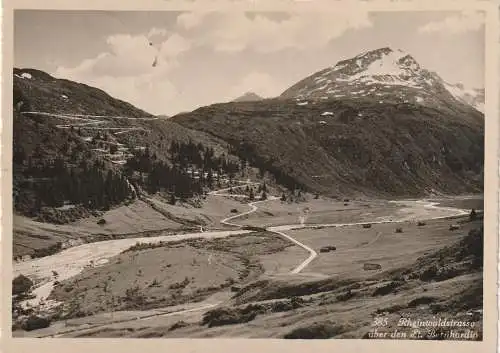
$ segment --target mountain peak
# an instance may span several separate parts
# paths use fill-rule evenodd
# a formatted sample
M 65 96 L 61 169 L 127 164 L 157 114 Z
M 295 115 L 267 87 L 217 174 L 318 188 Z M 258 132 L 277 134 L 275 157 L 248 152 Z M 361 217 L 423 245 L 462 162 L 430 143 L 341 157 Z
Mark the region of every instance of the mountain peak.
M 374 98 L 379 102 L 410 103 L 438 106 L 447 101 L 457 100 L 462 104 L 465 100 L 460 98 L 463 87 L 449 85 L 438 75 L 421 67 L 414 57 L 400 49 L 393 49 L 387 46 L 377 49 L 364 52 L 351 58 L 340 61 L 334 65 L 316 73 L 299 82 L 284 92 L 280 97 L 287 99 L 294 98 L 300 101 L 310 99 L 314 100 Z M 468 98 L 467 102 L 472 100 L 474 98 Z
M 253 92 L 246 92 L 241 96 L 233 100 L 233 102 L 246 102 L 257 101 L 261 101 L 263 98 Z
M 413 57 L 400 49 L 394 50 L 388 47 L 384 47 L 379 49 L 368 51 L 349 59 L 338 62 L 333 68 L 334 69 L 345 75 L 358 75 L 358 77 L 372 75 L 372 76 L 391 75 L 404 75 L 407 70 L 419 71 L 420 67 Z

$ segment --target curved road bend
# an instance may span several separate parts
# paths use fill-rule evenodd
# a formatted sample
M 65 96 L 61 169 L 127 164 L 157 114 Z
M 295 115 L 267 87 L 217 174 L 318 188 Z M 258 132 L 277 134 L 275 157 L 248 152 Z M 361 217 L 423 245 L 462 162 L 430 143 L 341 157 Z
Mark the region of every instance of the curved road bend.
M 191 312 L 207 310 L 218 306 L 222 302 L 218 302 L 198 307 L 174 312 L 161 313 L 157 313 L 120 321 L 93 325 L 89 327 L 77 328 L 51 335 L 39 336 L 40 337 L 60 337 L 70 333 L 82 332 L 118 323 L 137 321 L 144 321 L 149 319 L 158 317 L 180 315 Z M 265 230 L 278 234 L 306 250 L 310 253 L 309 257 L 289 273 L 295 274 L 300 272 L 316 258 L 317 254 L 314 250 L 290 236 L 282 232 L 282 230 L 289 230 L 309 227 L 302 225 L 290 225 L 286 226 L 269 227 Z M 221 220 L 222 224 L 241 228 L 244 226 L 230 222 L 230 220 L 253 213 L 258 209 L 255 205 L 259 203 L 279 199 L 276 197 L 271 197 L 267 200 L 262 200 L 249 203 L 250 210 Z M 220 196 L 247 197 L 247 195 L 231 194 L 221 193 L 232 188 L 226 188 L 210 192 L 210 195 Z M 362 222 L 349 224 L 336 224 L 316 225 L 310 227 L 312 228 L 319 226 L 342 226 L 364 224 Z M 434 208 L 438 208 L 435 203 L 427 203 L 424 207 Z M 396 223 L 399 221 L 377 221 L 372 223 Z M 466 214 L 467 210 L 453 209 L 460 214 Z M 380 234 L 370 243 L 374 242 L 379 238 Z M 258 183 L 251 183 L 247 181 L 246 184 L 260 184 Z M 444 217 L 434 217 L 433 219 L 446 218 Z
M 309 257 L 300 264 L 289 273 L 296 274 L 300 272 L 314 260 L 318 255 L 316 251 L 292 237 L 278 230 L 273 229 L 273 227 L 267 227 L 266 230 L 267 231 L 277 234 L 292 242 L 305 250 L 310 254 Z M 251 210 L 232 216 L 228 217 L 220 221 L 223 224 L 237 227 L 242 228 L 242 225 L 231 222 L 230 221 L 237 218 L 256 212 L 258 208 L 256 204 L 268 201 L 278 200 L 279 198 L 272 196 L 265 200 L 255 201 L 247 204 Z M 235 194 L 221 194 L 221 192 L 231 189 L 230 188 L 223 189 L 211 192 L 210 194 L 216 196 L 229 196 L 244 197 L 248 197 L 247 195 Z M 254 182 L 252 183 L 248 182 L 245 184 L 261 184 Z

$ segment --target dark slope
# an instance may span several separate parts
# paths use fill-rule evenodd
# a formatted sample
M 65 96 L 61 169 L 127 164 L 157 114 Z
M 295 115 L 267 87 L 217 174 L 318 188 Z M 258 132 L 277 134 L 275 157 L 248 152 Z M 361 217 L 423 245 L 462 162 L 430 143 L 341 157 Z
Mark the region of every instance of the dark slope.
M 473 109 L 461 106 L 457 109 L 453 106 L 443 110 L 412 103 L 381 102 L 371 97 L 321 100 L 298 106 L 294 100 L 267 100 L 257 103 L 238 103 L 218 104 L 198 109 L 191 113 L 176 116 L 171 119 L 188 128 L 202 131 L 229 142 L 234 148 L 245 147 L 246 151 L 241 154 L 268 170 L 290 175 L 296 183 L 310 189 L 332 195 L 357 193 L 392 196 L 415 196 L 437 191 L 448 193 L 479 192 L 482 188 L 483 148 L 484 131 L 482 114 Z

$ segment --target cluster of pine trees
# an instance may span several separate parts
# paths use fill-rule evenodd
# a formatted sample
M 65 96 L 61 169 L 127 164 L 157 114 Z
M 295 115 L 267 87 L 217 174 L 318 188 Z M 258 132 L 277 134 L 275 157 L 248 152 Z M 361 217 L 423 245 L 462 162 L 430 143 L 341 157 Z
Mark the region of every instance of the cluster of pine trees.
M 185 142 L 172 141 L 168 153 L 168 159 L 160 160 L 148 147 L 143 151 L 138 151 L 125 165 L 126 174 L 131 175 L 135 172 L 140 173 L 139 181 L 148 191 L 153 193 L 161 190 L 170 192 L 173 196 L 184 200 L 195 195 L 203 193 L 203 187 L 213 188 L 220 184 L 221 176 L 226 174 L 231 181 L 240 169 L 239 164 L 228 160 L 225 155 L 215 156 L 213 148 L 205 147 L 200 143 L 196 144 L 191 141 Z M 171 203 L 176 203 L 174 198 Z
M 288 172 L 277 166 L 277 162 L 272 156 L 268 159 L 262 156 L 255 150 L 254 146 L 244 141 L 242 142 L 232 144 L 230 148 L 230 153 L 238 156 L 244 164 L 248 163 L 250 165 L 259 169 L 261 177 L 263 177 L 266 171 L 273 176 L 277 184 L 279 184 L 291 190 L 300 189 L 305 189 L 305 186 L 294 178 L 291 174 L 293 174 L 293 170 L 288 171 Z
M 129 197 L 131 190 L 124 175 L 105 169 L 104 162 L 97 160 L 91 164 L 84 160 L 77 166 L 65 162 L 64 158 L 58 157 L 53 161 L 46 161 L 37 164 L 37 176 L 44 176 L 33 179 L 25 179 L 21 188 L 25 187 L 33 192 L 30 197 L 33 201 L 30 206 L 29 214 L 36 214 L 43 206 L 56 207 L 61 207 L 67 202 L 77 205 L 82 205 L 90 209 L 108 209 L 113 205 L 120 203 Z M 27 203 L 19 199 L 15 201 L 14 205 L 25 208 Z M 21 192 L 14 195 L 20 198 L 26 195 Z

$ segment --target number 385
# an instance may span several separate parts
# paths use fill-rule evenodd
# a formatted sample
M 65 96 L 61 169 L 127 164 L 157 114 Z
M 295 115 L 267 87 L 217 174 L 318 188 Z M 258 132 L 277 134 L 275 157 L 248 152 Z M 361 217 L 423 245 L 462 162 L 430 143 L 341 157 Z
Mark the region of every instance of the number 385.
M 373 325 L 376 326 L 387 326 L 388 322 L 388 321 L 386 317 L 378 317 L 374 319 Z

